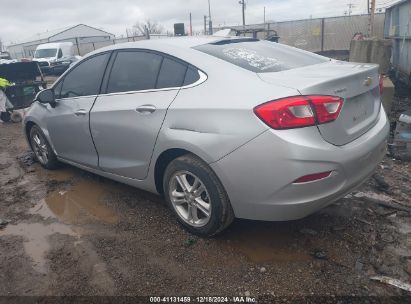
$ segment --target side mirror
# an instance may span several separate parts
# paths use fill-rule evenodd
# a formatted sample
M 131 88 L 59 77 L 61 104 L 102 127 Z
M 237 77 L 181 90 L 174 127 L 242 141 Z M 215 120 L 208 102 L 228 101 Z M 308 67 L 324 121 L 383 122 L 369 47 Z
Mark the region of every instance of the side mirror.
M 43 104 L 50 104 L 53 109 L 56 105 L 57 104 L 55 99 L 54 92 L 52 89 L 46 89 L 41 91 L 36 95 L 35 100 L 36 101 L 38 101 Z

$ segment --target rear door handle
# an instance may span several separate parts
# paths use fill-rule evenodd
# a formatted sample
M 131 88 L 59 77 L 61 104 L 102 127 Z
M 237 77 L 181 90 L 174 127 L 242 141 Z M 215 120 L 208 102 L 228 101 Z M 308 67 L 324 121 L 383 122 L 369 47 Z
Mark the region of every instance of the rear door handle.
M 77 110 L 74 114 L 77 116 L 83 116 L 87 114 L 88 112 L 84 109 L 81 109 Z
M 135 110 L 138 112 L 142 114 L 151 114 L 156 111 L 156 107 L 152 105 L 143 105 L 139 107 Z

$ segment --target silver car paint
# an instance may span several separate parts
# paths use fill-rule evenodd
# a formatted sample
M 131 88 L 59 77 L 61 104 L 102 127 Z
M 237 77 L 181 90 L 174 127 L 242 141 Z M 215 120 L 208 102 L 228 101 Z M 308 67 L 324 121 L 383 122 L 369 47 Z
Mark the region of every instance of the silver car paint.
M 138 48 L 159 51 L 175 56 L 192 64 L 207 73 L 208 79 L 195 87 L 146 93 L 116 94 L 117 107 L 108 108 L 108 101 L 115 96 L 103 95 L 98 98 L 90 114 L 90 125 L 98 150 L 103 152 L 100 159 L 100 167 L 95 167 L 93 162 L 73 157 L 68 152 L 64 158 L 58 150 L 60 145 L 52 140 L 46 120 L 59 105 L 54 109 L 36 102 L 27 114 L 23 123 L 33 122 L 40 126 L 61 160 L 89 171 L 155 193 L 155 164 L 160 155 L 170 149 L 183 149 L 195 154 L 211 165 L 226 189 L 237 217 L 256 219 L 283 220 L 298 218 L 307 214 L 336 199 L 352 189 L 352 183 L 356 184 L 371 173 L 381 158 L 381 148 L 387 136 L 388 124 L 382 109 L 375 124 L 370 130 L 349 144 L 339 147 L 326 142 L 316 127 L 279 131 L 271 130 L 255 116 L 252 110 L 256 105 L 282 97 L 299 95 L 305 89 L 299 86 L 307 79 L 295 76 L 290 80 L 279 77 L 278 82 L 271 79 L 261 80 L 260 76 L 221 60 L 191 49 L 191 46 L 222 39 L 221 38 L 184 38 L 136 42 L 102 49 L 89 55 L 113 49 Z M 334 175 L 326 180 L 295 188 L 290 182 L 303 175 L 318 172 L 323 169 L 335 169 L 335 175 L 344 180 L 337 179 L 333 184 Z M 141 105 L 156 106 L 156 112 L 144 116 L 134 110 Z M 67 140 L 72 134 L 69 128 L 64 129 L 62 124 L 60 137 Z M 353 170 L 361 159 L 368 160 L 368 166 Z M 88 131 L 84 125 L 77 128 L 84 131 L 80 138 L 87 138 Z M 138 146 L 136 134 L 142 134 L 139 138 L 146 146 L 142 149 Z M 84 142 L 84 149 L 93 155 L 93 150 Z M 150 96 L 160 96 L 165 98 L 160 100 Z M 133 96 L 148 97 L 134 100 Z M 144 123 L 140 129 L 138 122 Z M 77 107 L 73 107 L 73 116 Z M 74 123 L 74 119 L 66 125 Z M 326 189 L 322 192 L 317 188 Z
M 368 176 L 372 174 L 386 153 L 386 141 L 389 130 L 389 125 L 384 111 L 381 106 L 378 122 L 371 130 L 356 140 L 346 145 L 339 147 L 325 142 L 315 127 L 287 130 L 268 130 L 255 139 L 211 166 L 221 180 L 230 198 L 236 217 L 263 220 L 291 220 L 304 217 L 344 196 L 358 187 Z M 332 176 L 319 181 L 300 184 L 293 183 L 298 177 L 318 172 L 327 172 L 333 170 Z
M 99 165 L 102 170 L 118 175 L 141 180 L 146 178 L 152 154 L 157 137 L 168 108 L 178 93 L 178 89 L 165 91 L 131 92 L 127 94 L 108 94 L 99 96 L 96 101 L 90 115 L 91 127 L 94 141 L 99 157 Z
M 58 101 L 58 107 L 52 108 L 49 104 L 43 109 L 47 109 L 47 113 L 43 120 L 45 127 L 48 131 L 50 140 L 53 144 L 56 154 L 62 158 L 95 168 L 98 168 L 98 157 L 92 139 L 89 127 L 89 113 L 97 96 L 86 96 L 84 97 L 65 98 Z M 65 133 L 67 136 L 60 136 Z
M 299 92 L 303 95 L 317 94 L 338 96 L 345 99 L 344 105 L 338 120 L 318 127 L 321 133 L 326 140 L 337 145 L 342 145 L 346 144 L 362 135 L 374 125 L 378 117 L 380 104 L 378 69 L 378 65 L 372 64 L 361 64 L 349 62 L 331 61 L 330 62 L 319 64 L 314 67 L 309 66 L 276 73 L 258 74 L 263 80 L 274 84 L 295 87 L 297 84 Z M 367 80 L 371 81 L 370 85 L 365 85 Z M 298 78 L 298 83 L 294 80 Z

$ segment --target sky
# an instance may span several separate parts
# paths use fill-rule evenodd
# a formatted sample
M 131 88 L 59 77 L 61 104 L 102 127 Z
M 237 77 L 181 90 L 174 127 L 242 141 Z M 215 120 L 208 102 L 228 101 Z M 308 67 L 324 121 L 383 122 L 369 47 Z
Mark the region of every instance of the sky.
M 204 15 L 208 15 L 208 0 L 53 0 L 1 0 L 0 15 L 0 38 L 6 46 L 12 42 L 23 41 L 27 38 L 39 33 L 71 26 L 81 23 L 102 29 L 118 36 L 126 35 L 126 29 L 131 27 L 137 22 L 142 22 L 148 19 L 155 21 L 164 26 L 165 29 L 172 31 L 174 23 L 182 22 L 189 26 L 189 13 L 192 13 L 194 30 L 200 31 L 203 27 Z M 262 23 L 264 19 L 264 7 L 266 7 L 266 20 L 279 21 L 344 15 L 348 8 L 349 3 L 353 3 L 352 14 L 359 14 L 366 13 L 367 0 L 246 0 L 247 5 L 246 14 L 246 24 Z M 238 0 L 211 0 L 211 14 L 214 26 L 237 25 L 242 24 L 241 6 Z M 383 7 L 388 4 L 396 2 L 396 0 L 377 0 L 377 7 Z

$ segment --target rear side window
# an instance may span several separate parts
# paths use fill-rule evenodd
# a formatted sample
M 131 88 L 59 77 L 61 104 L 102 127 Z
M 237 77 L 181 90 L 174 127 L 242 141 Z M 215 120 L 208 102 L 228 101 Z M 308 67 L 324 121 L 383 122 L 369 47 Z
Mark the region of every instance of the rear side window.
M 220 42 L 207 44 L 195 47 L 195 49 L 231 63 L 235 65 L 256 73 L 262 73 L 277 72 L 305 66 L 317 64 L 330 60 L 324 57 L 284 46 L 280 44 L 267 41 L 261 41 L 254 39 L 240 39 L 238 40 L 225 40 Z
M 192 84 L 196 82 L 200 79 L 200 76 L 198 70 L 192 67 L 189 67 L 186 74 L 183 85 L 185 86 L 188 85 Z
M 187 69 L 187 65 L 178 62 L 174 60 L 168 58 L 164 58 L 161 67 L 157 82 L 156 88 L 159 89 L 163 88 L 180 87 L 183 85 Z
M 109 53 L 105 53 L 107 54 L 98 55 L 84 61 L 80 63 L 71 70 L 64 78 L 60 96 L 60 98 L 66 98 L 83 96 L 96 95 L 99 93 L 101 83 L 103 76 L 107 63 L 109 57 Z
M 135 91 L 155 89 L 157 78 L 159 72 L 163 57 L 153 53 L 138 51 L 120 51 L 117 55 L 116 59 L 112 68 L 107 88 L 107 93 L 125 92 L 130 91 Z

